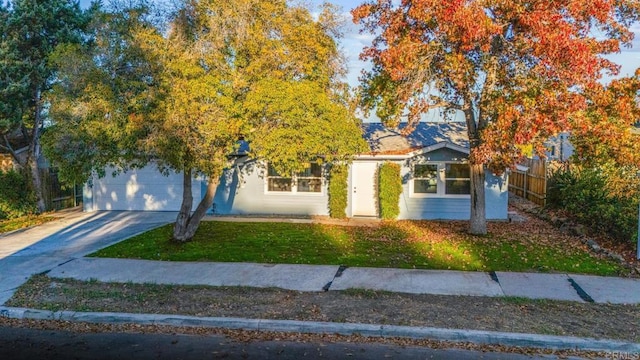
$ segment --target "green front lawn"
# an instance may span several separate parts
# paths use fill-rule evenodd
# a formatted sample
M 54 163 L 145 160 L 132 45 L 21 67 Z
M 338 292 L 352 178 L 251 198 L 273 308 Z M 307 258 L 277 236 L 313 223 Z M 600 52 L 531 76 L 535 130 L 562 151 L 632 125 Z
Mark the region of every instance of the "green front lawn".
M 0 221 L 0 234 L 28 227 L 33 226 L 39 225 L 55 219 L 54 217 L 43 215 L 29 215 L 18 218 L 8 220 L 4 220 Z
M 177 244 L 170 241 L 171 225 L 156 229 L 114 245 L 90 255 L 100 257 L 129 258 L 156 260 L 185 261 L 247 262 L 303 264 L 328 264 L 349 266 L 466 270 L 483 271 L 531 271 L 585 273 L 603 275 L 615 275 L 623 270 L 618 264 L 592 256 L 578 239 L 560 234 L 544 222 L 533 220 L 525 224 L 501 223 L 489 223 L 490 234 L 483 237 L 472 236 L 466 233 L 466 222 L 404 221 L 384 222 L 378 227 L 351 227 L 314 224 L 203 222 L 193 240 L 185 244 Z

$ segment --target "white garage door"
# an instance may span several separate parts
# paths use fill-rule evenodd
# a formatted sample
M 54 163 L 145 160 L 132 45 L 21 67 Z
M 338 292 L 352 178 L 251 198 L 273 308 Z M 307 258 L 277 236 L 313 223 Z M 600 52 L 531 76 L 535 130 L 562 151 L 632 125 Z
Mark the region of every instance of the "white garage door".
M 120 210 L 143 211 L 179 211 L 182 199 L 182 174 L 173 174 L 164 177 L 157 169 L 155 165 L 150 165 L 145 168 L 130 170 L 115 177 L 111 176 L 112 171 L 107 169 L 106 176 L 100 179 L 94 178 L 92 187 L 85 188 L 85 210 Z M 201 181 L 193 181 L 193 190 L 194 202 L 199 202 L 201 191 Z

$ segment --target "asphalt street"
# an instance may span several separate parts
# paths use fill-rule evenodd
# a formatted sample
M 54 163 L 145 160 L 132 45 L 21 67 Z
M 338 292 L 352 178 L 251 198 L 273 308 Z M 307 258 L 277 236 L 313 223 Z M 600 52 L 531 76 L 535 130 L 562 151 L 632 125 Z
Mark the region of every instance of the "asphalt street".
M 0 327 L 0 359 L 24 360 L 39 359 L 96 359 L 246 359 L 279 359 L 283 360 L 304 359 L 385 359 L 453 359 L 466 360 L 477 359 L 498 360 L 551 359 L 551 356 L 537 357 L 507 353 L 491 353 L 454 349 L 432 349 L 421 347 L 409 347 L 370 343 L 336 343 L 273 341 L 238 342 L 222 336 L 209 336 L 126 333 L 75 333 L 63 331 L 42 330 L 27 328 Z

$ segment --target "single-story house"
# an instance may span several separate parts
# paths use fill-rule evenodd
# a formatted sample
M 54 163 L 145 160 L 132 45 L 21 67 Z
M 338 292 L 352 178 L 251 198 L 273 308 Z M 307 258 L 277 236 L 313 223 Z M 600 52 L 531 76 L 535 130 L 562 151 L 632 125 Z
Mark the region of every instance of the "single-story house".
M 347 217 L 377 217 L 379 212 L 377 197 L 377 168 L 387 160 L 401 165 L 403 191 L 399 199 L 400 213 L 398 219 L 470 219 L 470 184 L 468 164 L 469 144 L 464 123 L 419 123 L 414 132 L 404 136 L 397 130 L 387 129 L 378 123 L 363 123 L 363 134 L 370 147 L 370 153 L 356 155 L 350 166 L 348 180 Z M 327 168 L 318 164 L 311 164 L 306 171 L 291 178 L 276 173 L 268 165 L 239 155 L 234 164 L 220 179 L 211 212 L 220 215 L 329 215 Z M 181 202 L 182 180 L 180 173 L 164 177 L 152 164 L 142 169 L 132 170 L 113 177 L 95 178 L 85 187 L 84 206 L 86 211 L 105 210 L 137 210 L 178 211 Z M 498 176 L 486 171 L 486 211 L 488 219 L 507 219 L 508 194 L 507 173 Z M 203 195 L 206 185 L 206 179 L 195 178 L 193 184 L 194 208 Z

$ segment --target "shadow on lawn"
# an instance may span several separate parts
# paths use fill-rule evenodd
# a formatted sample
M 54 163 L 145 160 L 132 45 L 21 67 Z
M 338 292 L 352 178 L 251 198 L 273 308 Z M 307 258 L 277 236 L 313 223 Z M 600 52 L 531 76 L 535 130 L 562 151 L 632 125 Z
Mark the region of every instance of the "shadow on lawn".
M 543 231 L 536 233 L 521 229 L 516 225 L 505 223 L 485 236 L 474 236 L 467 234 L 467 222 L 443 221 L 394 221 L 382 222 L 378 227 L 350 227 L 324 224 L 266 223 L 236 223 L 215 221 L 202 223 L 193 241 L 183 244 L 177 244 L 170 241 L 170 226 L 154 230 L 125 241 L 103 250 L 95 255 L 102 257 L 135 258 L 154 260 L 274 263 L 331 265 L 482 271 L 529 271 L 589 273 L 603 275 L 614 275 L 620 270 L 615 264 L 592 256 L 587 252 L 545 238 L 556 235 Z M 559 238 L 558 242 L 568 240 Z

